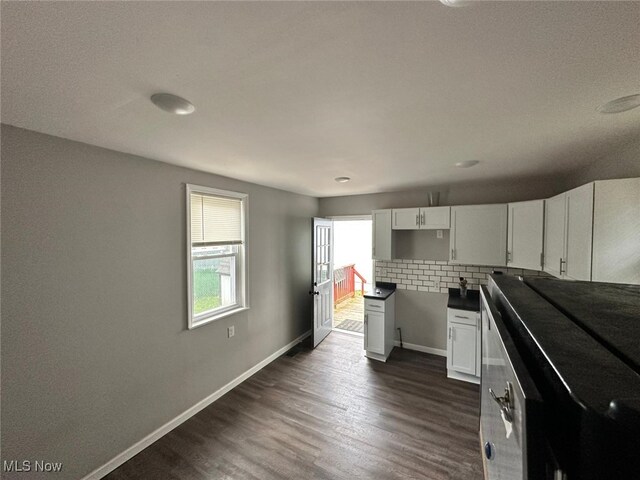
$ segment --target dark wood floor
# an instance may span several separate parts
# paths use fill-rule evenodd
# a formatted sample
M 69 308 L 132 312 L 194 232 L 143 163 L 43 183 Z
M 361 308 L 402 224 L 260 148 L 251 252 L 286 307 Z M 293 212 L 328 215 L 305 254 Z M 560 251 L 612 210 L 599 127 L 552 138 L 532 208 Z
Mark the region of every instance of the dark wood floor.
M 483 479 L 478 437 L 478 386 L 446 379 L 445 358 L 395 348 L 386 364 L 364 358 L 361 351 L 362 338 L 333 331 L 316 350 L 304 350 L 292 357 L 284 356 L 278 359 L 108 475 L 109 480 L 142 479 L 258 479 L 431 479 Z

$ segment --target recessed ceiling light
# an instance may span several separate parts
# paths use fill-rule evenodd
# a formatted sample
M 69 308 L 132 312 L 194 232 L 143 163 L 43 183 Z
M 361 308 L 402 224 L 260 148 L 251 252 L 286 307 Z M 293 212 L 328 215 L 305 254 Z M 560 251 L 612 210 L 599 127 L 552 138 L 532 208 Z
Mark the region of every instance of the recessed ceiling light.
M 630 96 L 621 97 L 606 103 L 600 106 L 596 110 L 601 113 L 608 114 L 621 113 L 635 108 L 640 106 L 640 94 L 628 95 Z
M 480 162 L 477 160 L 468 160 L 464 161 L 458 162 L 455 164 L 456 167 L 461 168 L 467 168 L 472 167 L 478 164 Z
M 150 97 L 151 101 L 159 108 L 167 112 L 179 115 L 187 115 L 193 113 L 195 110 L 195 106 L 187 100 L 181 97 L 167 93 L 156 93 Z
M 339 183 L 345 183 L 350 181 L 351 179 L 350 177 L 342 176 L 340 177 L 336 177 L 334 180 Z

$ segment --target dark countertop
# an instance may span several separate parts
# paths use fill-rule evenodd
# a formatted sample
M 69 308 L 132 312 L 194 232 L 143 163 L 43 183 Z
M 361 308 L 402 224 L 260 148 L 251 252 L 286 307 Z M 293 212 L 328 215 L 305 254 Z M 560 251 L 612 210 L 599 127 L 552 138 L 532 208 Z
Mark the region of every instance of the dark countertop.
M 381 300 L 385 300 L 394 293 L 396 289 L 396 283 L 380 282 L 376 282 L 376 285 L 371 292 L 365 293 L 364 298 Z
M 578 405 L 587 406 L 599 413 L 609 415 L 610 401 L 617 399 L 640 399 L 640 377 L 634 369 L 637 365 L 638 313 L 640 309 L 640 288 L 621 285 L 525 277 L 522 281 L 515 277 L 504 275 L 492 275 L 489 284 L 489 291 L 503 318 L 515 335 L 517 346 L 523 356 L 532 355 L 528 368 L 547 378 L 559 388 L 563 386 Z
M 473 290 L 467 289 L 467 297 L 460 297 L 460 292 L 459 288 L 449 288 L 449 296 L 447 306 L 448 308 L 479 312 L 480 310 L 480 303 L 479 290 Z
M 595 338 L 609 350 L 640 374 L 640 286 L 617 284 L 562 280 L 534 277 L 525 277 L 524 282 Z

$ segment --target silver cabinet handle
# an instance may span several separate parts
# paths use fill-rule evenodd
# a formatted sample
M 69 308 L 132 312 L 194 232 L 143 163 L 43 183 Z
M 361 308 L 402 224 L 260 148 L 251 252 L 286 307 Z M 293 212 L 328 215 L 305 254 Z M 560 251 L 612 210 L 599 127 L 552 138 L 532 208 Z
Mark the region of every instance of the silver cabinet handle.
M 364 350 L 367 350 L 368 348 L 368 316 L 369 315 L 365 314 L 364 319 Z
M 470 320 L 470 318 L 465 316 L 454 315 L 455 318 L 465 319 Z
M 499 405 L 502 412 L 507 422 L 513 422 L 513 410 L 512 387 L 510 382 L 507 382 L 507 387 L 506 385 L 504 396 L 500 397 L 497 397 L 493 390 L 489 388 L 489 393 L 494 401 Z
M 418 213 L 416 216 L 416 226 L 419 226 L 420 216 Z
M 451 339 L 452 337 L 451 330 L 452 330 L 450 326 L 448 330 L 449 330 L 448 334 L 449 332 L 448 338 Z
M 566 266 L 566 260 L 563 260 L 561 257 L 560 259 L 559 274 L 567 273 L 566 272 L 566 268 L 565 268 L 563 272 L 563 263 Z
M 511 263 L 512 261 L 512 252 L 508 251 L 507 252 L 507 263 Z
M 422 225 L 426 225 L 426 214 L 424 211 L 421 215 L 421 223 Z
M 455 260 L 455 249 L 451 249 L 451 259 L 454 260 Z

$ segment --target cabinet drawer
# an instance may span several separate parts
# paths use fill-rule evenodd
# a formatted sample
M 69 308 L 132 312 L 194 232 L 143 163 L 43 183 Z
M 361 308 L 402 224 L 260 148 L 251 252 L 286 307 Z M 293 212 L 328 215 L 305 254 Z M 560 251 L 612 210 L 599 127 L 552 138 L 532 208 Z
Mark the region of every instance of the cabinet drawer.
M 469 311 L 465 310 L 452 309 L 448 309 L 448 321 L 452 323 L 466 324 L 476 326 L 478 322 L 478 312 Z
M 380 300 L 370 299 L 365 298 L 365 310 L 368 310 L 380 312 L 384 312 L 385 310 L 385 302 L 384 300 Z

